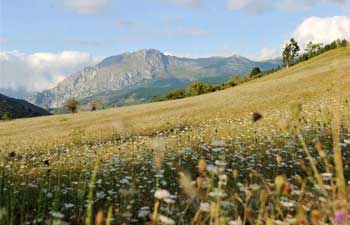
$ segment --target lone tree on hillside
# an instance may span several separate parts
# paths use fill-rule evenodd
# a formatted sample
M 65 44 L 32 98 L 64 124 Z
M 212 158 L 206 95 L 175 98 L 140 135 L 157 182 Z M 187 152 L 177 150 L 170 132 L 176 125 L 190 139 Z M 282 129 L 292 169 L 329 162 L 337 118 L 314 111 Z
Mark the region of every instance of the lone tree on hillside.
M 259 67 L 254 67 L 251 72 L 250 75 L 250 77 L 253 77 L 261 73 L 261 71 Z
M 292 38 L 289 43 L 287 43 L 284 50 L 282 55 L 284 64 L 287 68 L 292 65 L 296 57 L 297 57 L 300 50 L 300 48 L 297 42 Z
M 71 98 L 65 103 L 64 108 L 74 114 L 75 113 L 77 113 L 77 109 L 80 104 L 80 102 L 75 98 Z

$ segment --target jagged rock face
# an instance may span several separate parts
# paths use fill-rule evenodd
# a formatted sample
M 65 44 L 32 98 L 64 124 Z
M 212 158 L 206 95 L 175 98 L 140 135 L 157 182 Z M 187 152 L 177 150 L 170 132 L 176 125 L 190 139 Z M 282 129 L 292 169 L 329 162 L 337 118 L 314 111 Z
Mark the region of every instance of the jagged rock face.
M 61 82 L 54 88 L 36 94 L 26 99 L 34 104 L 47 108 L 54 108 L 61 107 L 69 98 L 74 97 L 81 99 L 102 92 L 120 90 L 147 81 L 164 77 L 174 77 L 178 79 L 195 80 L 205 77 L 212 77 L 235 73 L 243 73 L 248 71 L 259 63 L 252 61 L 242 57 L 232 57 L 224 58 L 216 57 L 201 59 L 194 59 L 180 58 L 173 56 L 167 56 L 157 50 L 150 49 L 131 53 L 127 53 L 115 56 L 108 57 L 94 67 L 88 67 L 70 76 Z M 273 64 L 265 63 L 260 63 L 264 69 L 273 67 Z

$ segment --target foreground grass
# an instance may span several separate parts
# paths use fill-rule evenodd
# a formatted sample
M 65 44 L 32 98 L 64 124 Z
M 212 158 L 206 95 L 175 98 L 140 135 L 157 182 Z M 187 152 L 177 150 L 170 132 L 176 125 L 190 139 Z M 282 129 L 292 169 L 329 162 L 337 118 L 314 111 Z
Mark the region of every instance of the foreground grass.
M 350 50 L 341 49 L 328 53 L 295 67 L 222 92 L 182 100 L 108 110 L 95 113 L 87 113 L 12 121 L 0 124 L 0 147 L 1 151 L 0 172 L 0 224 L 219 224 L 349 224 L 349 181 L 350 119 L 349 115 L 350 79 Z M 252 114 L 256 110 L 264 116 L 258 121 L 252 122 Z

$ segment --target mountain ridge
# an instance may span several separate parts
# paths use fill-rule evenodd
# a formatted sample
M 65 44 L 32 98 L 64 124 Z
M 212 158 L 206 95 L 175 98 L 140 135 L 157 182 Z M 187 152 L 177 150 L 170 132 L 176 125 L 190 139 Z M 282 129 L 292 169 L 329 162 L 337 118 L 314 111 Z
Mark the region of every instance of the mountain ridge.
M 0 93 L 0 120 L 5 114 L 11 119 L 20 118 L 33 117 L 40 116 L 51 115 L 50 113 L 43 109 L 27 102 L 24 100 L 19 99 L 11 98 Z
M 167 55 L 160 51 L 155 49 L 144 49 L 134 52 L 129 52 L 113 56 L 107 57 L 94 66 L 87 67 L 80 71 L 72 74 L 53 88 L 36 94 L 26 99 L 36 105 L 46 108 L 54 108 L 61 107 L 69 98 L 74 97 L 82 99 L 96 95 L 102 92 L 117 91 L 139 85 L 151 80 L 171 78 L 176 79 L 180 82 L 188 83 L 210 78 L 213 80 L 217 79 L 220 82 L 233 74 L 238 74 L 242 75 L 250 71 L 251 68 L 258 66 L 263 70 L 272 69 L 279 65 L 275 62 L 257 62 L 244 57 L 235 55 L 228 57 L 214 57 L 194 59 Z

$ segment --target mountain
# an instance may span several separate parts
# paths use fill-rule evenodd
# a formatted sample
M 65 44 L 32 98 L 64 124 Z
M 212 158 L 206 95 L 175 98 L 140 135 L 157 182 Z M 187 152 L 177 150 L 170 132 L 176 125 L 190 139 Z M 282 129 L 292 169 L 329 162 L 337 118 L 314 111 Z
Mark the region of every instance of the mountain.
M 258 66 L 263 70 L 267 70 L 277 67 L 279 63 L 266 61 L 264 62 L 256 62 L 240 56 L 200 58 L 198 59 L 182 58 L 166 55 L 157 50 L 151 49 L 147 49 L 131 53 L 126 53 L 119 55 L 106 58 L 94 67 L 88 67 L 79 72 L 73 74 L 61 82 L 55 87 L 27 98 L 31 103 L 47 108 L 52 108 L 61 107 L 69 98 L 74 97 L 82 99 L 105 93 L 123 91 L 139 86 L 142 88 L 150 87 L 149 83 L 156 83 L 151 88 L 156 89 L 168 86 L 168 90 L 174 87 L 173 83 L 182 83 L 187 84 L 193 81 L 207 81 L 213 83 L 221 83 L 228 79 L 231 74 L 238 74 L 242 75 L 250 71 L 253 67 Z M 156 84 L 158 81 L 166 81 L 167 84 L 162 83 L 159 88 Z
M 0 94 L 0 118 L 2 118 L 6 113 L 9 118 L 13 119 L 17 118 L 32 117 L 50 115 L 50 113 L 45 110 L 27 102 L 23 100 L 11 98 L 4 95 Z

